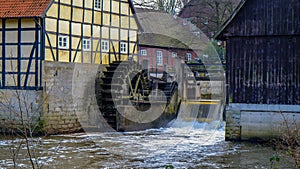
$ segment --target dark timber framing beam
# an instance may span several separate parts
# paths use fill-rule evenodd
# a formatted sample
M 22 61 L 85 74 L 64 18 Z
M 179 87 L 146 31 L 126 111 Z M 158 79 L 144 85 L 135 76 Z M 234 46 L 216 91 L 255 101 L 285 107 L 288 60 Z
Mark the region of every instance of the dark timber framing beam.
M 72 62 L 72 28 L 73 16 L 74 10 L 73 12 L 73 8 L 71 5 L 71 14 L 69 24 L 69 37 L 68 35 L 69 39 L 69 62 Z M 71 0 L 71 4 L 73 4 L 73 1 L 75 0 Z
M 39 25 L 38 26 L 39 20 L 37 18 L 33 18 L 36 20 L 35 25 L 35 50 L 36 48 L 35 53 L 35 86 L 38 87 L 39 85 L 39 62 L 41 57 L 39 55 L 40 52 L 39 51 Z
M 5 62 L 6 54 L 6 50 L 5 46 L 6 48 L 5 42 L 6 44 L 6 29 L 5 31 L 6 25 L 6 19 L 2 19 L 2 88 L 6 89 L 5 88 L 6 84 L 6 60 Z
M 59 27 L 60 21 L 60 0 L 58 0 L 57 5 L 58 10 L 57 13 L 58 11 L 57 15 L 57 19 L 56 32 L 56 60 L 54 61 L 59 61 L 59 41 L 58 36 L 59 38 L 59 33 L 60 25 Z
M 16 84 L 18 87 L 19 89 L 21 86 L 21 74 L 20 76 L 21 68 L 21 57 L 22 55 L 21 46 L 22 48 L 21 43 L 22 39 L 21 38 L 22 27 L 21 22 L 21 18 L 18 18 L 18 38 L 17 53 L 17 70 L 18 74 L 17 77 L 16 81 L 17 79 L 17 84 Z

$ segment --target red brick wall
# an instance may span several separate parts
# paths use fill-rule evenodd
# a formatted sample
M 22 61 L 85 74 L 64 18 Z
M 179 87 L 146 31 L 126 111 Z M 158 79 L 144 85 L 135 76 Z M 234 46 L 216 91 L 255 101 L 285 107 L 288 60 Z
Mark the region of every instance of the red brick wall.
M 140 62 L 141 64 L 143 60 L 148 60 L 149 62 L 150 68 L 156 68 L 156 67 L 160 70 L 165 70 L 165 68 L 170 67 L 174 67 L 176 64 L 176 58 L 172 57 L 172 53 L 174 52 L 177 53 L 177 58 L 179 58 L 183 60 L 184 62 L 186 59 L 186 53 L 191 53 L 192 55 L 192 60 L 194 60 L 197 56 L 197 54 L 191 50 L 177 49 L 171 49 L 155 47 L 141 46 L 140 47 L 139 51 L 144 50 L 148 51 L 147 52 L 147 55 L 145 56 L 140 55 Z M 163 59 L 163 65 L 156 65 L 157 54 L 155 53 L 158 51 L 162 51 Z

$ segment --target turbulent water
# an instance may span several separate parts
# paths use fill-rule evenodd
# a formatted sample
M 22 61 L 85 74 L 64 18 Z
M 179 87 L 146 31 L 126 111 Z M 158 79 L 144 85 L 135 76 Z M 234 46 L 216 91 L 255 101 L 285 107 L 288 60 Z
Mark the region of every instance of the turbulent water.
M 206 123 L 180 123 L 174 122 L 170 128 L 153 129 L 135 132 L 115 133 L 103 133 L 83 134 L 54 136 L 36 139 L 38 142 L 30 148 L 36 151 L 36 155 L 39 162 L 45 168 L 164 168 L 171 165 L 175 168 L 271 168 L 270 158 L 276 153 L 272 147 L 260 144 L 240 143 L 228 142 L 224 141 L 224 128 L 223 124 L 216 122 L 210 124 Z M 0 168 L 13 168 L 12 152 L 22 140 L 6 140 L 0 140 Z M 17 159 L 17 167 L 26 168 L 30 167 L 29 159 L 26 155 L 26 148 L 23 146 Z M 278 163 L 281 168 L 291 168 L 291 162 L 282 157 Z

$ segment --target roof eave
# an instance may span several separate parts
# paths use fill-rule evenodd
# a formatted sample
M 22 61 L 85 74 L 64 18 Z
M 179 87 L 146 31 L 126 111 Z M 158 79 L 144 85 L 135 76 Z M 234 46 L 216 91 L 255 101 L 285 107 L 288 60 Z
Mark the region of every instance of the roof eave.
M 224 33 L 224 32 L 229 25 L 233 20 L 235 17 L 241 10 L 244 6 L 247 1 L 248 0 L 242 0 L 236 9 L 227 20 L 221 27 L 221 29 L 215 34 L 213 38 L 219 40 L 225 40 L 226 36 Z
M 131 1 L 133 0 L 128 0 L 128 2 L 134 16 L 135 20 L 137 23 L 139 29 L 142 33 L 144 31 L 143 28 L 140 23 L 136 15 L 136 13 L 133 2 Z
M 44 11 L 41 15 L 42 18 L 46 17 L 46 13 L 47 13 L 51 6 L 54 2 L 56 0 L 51 0 L 51 1 L 48 5 Z
M 7 17 L 0 17 L 0 19 L 12 19 L 25 18 L 42 18 L 42 16 L 41 15 L 38 15 L 34 16 L 21 16 Z

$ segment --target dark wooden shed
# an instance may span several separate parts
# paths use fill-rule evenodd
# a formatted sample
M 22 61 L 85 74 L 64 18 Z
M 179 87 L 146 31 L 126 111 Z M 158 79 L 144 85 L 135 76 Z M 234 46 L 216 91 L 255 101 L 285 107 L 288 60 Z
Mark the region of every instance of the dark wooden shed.
M 226 41 L 226 45 L 227 55 L 226 53 L 227 68 L 226 73 L 228 86 L 228 100 L 232 103 L 261 104 L 300 105 L 300 0 L 243 0 L 234 13 L 224 25 L 222 29 L 215 35 L 216 39 Z

